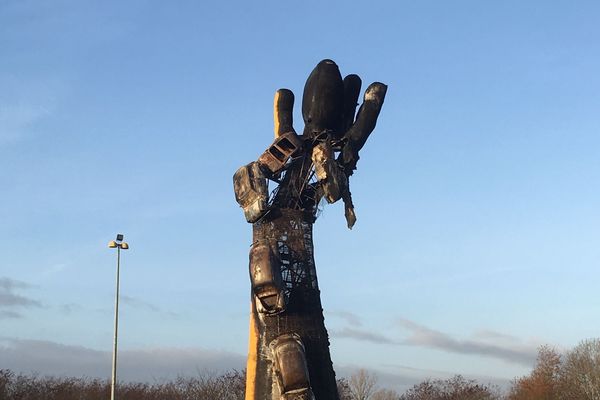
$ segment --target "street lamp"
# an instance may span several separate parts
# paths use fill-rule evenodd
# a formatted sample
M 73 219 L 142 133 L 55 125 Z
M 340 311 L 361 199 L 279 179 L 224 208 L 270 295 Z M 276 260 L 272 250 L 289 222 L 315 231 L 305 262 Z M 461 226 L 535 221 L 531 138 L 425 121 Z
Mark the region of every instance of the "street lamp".
M 116 240 L 109 241 L 108 248 L 117 248 L 117 258 L 116 281 L 115 309 L 114 330 L 113 353 L 111 391 L 111 400 L 115 400 L 116 375 L 117 365 L 117 345 L 118 323 L 119 290 L 120 255 L 121 249 L 125 250 L 129 249 L 129 245 L 123 241 L 123 234 L 117 234 Z

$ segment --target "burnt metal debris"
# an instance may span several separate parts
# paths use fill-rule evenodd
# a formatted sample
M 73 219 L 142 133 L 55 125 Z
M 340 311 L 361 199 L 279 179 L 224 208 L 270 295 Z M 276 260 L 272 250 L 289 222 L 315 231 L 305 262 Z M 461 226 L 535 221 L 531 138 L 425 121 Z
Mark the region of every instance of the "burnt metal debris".
M 357 75 L 349 75 L 342 79 L 338 66 L 332 60 L 323 60 L 314 69 L 305 83 L 302 104 L 302 113 L 305 125 L 302 135 L 297 134 L 292 123 L 294 96 L 289 89 L 281 89 L 276 92 L 274 104 L 275 140 L 257 160 L 240 168 L 233 177 L 235 196 L 248 222 L 253 224 L 253 241 L 250 252 L 251 307 L 249 349 L 247 367 L 246 400 L 339 400 L 329 349 L 329 341 L 324 321 L 314 259 L 312 227 L 318 215 L 322 199 L 331 204 L 341 199 L 344 203 L 347 225 L 351 229 L 357 220 L 348 183 L 359 159 L 359 152 L 374 129 L 385 97 L 387 86 L 376 81 L 365 90 L 363 103 L 354 117 L 362 81 Z M 269 184 L 275 185 L 269 193 Z

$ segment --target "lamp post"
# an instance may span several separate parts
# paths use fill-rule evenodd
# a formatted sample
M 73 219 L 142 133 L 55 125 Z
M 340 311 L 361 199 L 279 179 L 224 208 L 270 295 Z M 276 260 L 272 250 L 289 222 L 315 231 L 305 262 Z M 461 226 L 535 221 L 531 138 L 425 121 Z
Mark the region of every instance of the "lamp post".
M 119 289 L 120 258 L 120 251 L 129 249 L 129 244 L 123 241 L 123 234 L 117 234 L 116 240 L 109 241 L 108 248 L 117 248 L 117 258 L 116 281 L 115 310 L 113 347 L 112 368 L 111 393 L 111 400 L 115 400 L 116 377 L 117 365 L 117 348 L 118 326 Z

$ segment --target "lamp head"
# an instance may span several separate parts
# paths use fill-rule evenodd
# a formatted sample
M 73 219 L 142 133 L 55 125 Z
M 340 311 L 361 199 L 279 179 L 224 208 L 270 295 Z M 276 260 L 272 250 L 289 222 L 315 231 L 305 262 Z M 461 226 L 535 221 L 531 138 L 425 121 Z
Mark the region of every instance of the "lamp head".
M 115 243 L 117 242 L 113 240 L 109 242 L 108 247 L 110 248 L 114 248 L 118 247 L 117 243 Z
M 129 249 L 129 247 L 128 243 L 124 242 L 120 244 L 121 249 L 125 250 Z

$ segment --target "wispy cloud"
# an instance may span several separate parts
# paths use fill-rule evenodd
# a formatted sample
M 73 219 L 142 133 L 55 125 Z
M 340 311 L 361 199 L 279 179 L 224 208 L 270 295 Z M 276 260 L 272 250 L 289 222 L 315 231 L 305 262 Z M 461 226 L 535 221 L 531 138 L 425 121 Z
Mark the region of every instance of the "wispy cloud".
M 48 107 L 28 104 L 0 104 L 0 145 L 17 140 L 29 133 L 29 130 L 34 124 L 50 114 L 50 110 Z
M 16 293 L 16 291 L 28 289 L 33 286 L 21 281 L 11 279 L 3 276 L 0 280 L 0 318 L 20 318 L 22 315 L 13 309 L 18 308 L 22 308 L 41 307 L 42 305 L 39 301 Z
M 331 332 L 332 336 L 339 338 L 347 338 L 370 342 L 377 344 L 402 344 L 380 334 L 361 329 L 344 328 L 340 330 L 332 330 Z
M 64 91 L 64 83 L 52 78 L 41 79 L 37 78 L 25 79 L 5 74 L 0 76 L 0 85 L 4 89 L 0 95 L 0 145 L 18 141 L 31 135 L 35 132 L 36 125 L 53 115 L 57 108 Z
M 159 312 L 160 310 L 158 307 L 150 303 L 134 297 L 126 295 L 122 295 L 121 298 L 122 303 L 130 306 L 136 308 L 142 308 L 151 311 L 155 312 Z
M 399 325 L 409 332 L 409 336 L 402 341 L 403 344 L 434 348 L 454 353 L 478 355 L 486 356 L 496 358 L 513 363 L 529 366 L 533 364 L 537 354 L 536 346 L 525 345 L 513 338 L 507 344 L 505 339 L 511 337 L 507 335 L 502 335 L 504 340 L 501 342 L 494 342 L 489 339 L 473 338 L 475 339 L 457 339 L 448 334 L 429 328 L 406 319 L 398 319 Z M 495 333 L 495 339 L 501 334 Z
M 67 304 L 63 304 L 59 306 L 58 307 L 59 311 L 65 315 L 69 315 L 73 313 L 82 309 L 81 305 L 74 303 L 69 303 Z
M 326 311 L 326 315 L 336 317 L 342 319 L 349 324 L 358 327 L 363 325 L 359 316 L 351 312 L 345 311 Z
M 0 319 L 17 319 L 22 318 L 22 315 L 16 312 L 8 310 L 0 310 Z
M 63 272 L 67 269 L 68 265 L 65 263 L 57 263 L 59 264 L 54 264 L 47 267 L 42 271 L 42 275 L 47 276 L 55 275 Z
M 179 316 L 179 314 L 171 311 L 166 311 L 155 305 L 139 298 L 126 295 L 122 295 L 120 298 L 122 303 L 131 307 L 146 310 L 152 312 L 159 313 L 173 317 Z
M 107 378 L 110 373 L 111 352 L 92 349 L 86 347 L 67 345 L 49 341 L 29 340 L 23 340 L 11 338 L 0 339 L 0 358 L 2 362 L 2 367 L 25 373 L 35 372 L 45 375 L 52 375 L 81 376 Z M 179 375 L 194 375 L 201 371 L 222 371 L 235 368 L 240 370 L 245 364 L 245 356 L 235 353 L 197 348 L 171 348 L 164 347 L 144 349 L 125 349 L 119 351 L 119 369 L 120 379 L 131 381 L 151 381 L 161 378 L 173 378 Z
M 29 284 L 21 281 L 15 280 L 5 277 L 1 277 L 0 280 L 0 290 L 4 290 L 9 291 L 16 289 L 27 289 L 32 287 L 33 286 Z
M 473 337 L 484 340 L 491 340 L 507 342 L 518 342 L 519 340 L 518 338 L 512 335 L 507 334 L 489 330 L 482 330 L 475 333 Z
M 476 355 L 494 358 L 509 362 L 527 366 L 531 366 L 535 360 L 539 344 L 526 343 L 513 336 L 488 330 L 478 332 L 470 338 L 465 339 L 454 337 L 450 334 L 435 330 L 406 319 L 398 319 L 397 324 L 409 335 L 402 338 L 396 338 L 389 335 L 385 335 L 366 329 L 360 329 L 348 327 L 331 331 L 332 336 L 339 338 L 344 338 L 384 345 L 393 345 L 416 346 L 432 348 L 458 354 Z

